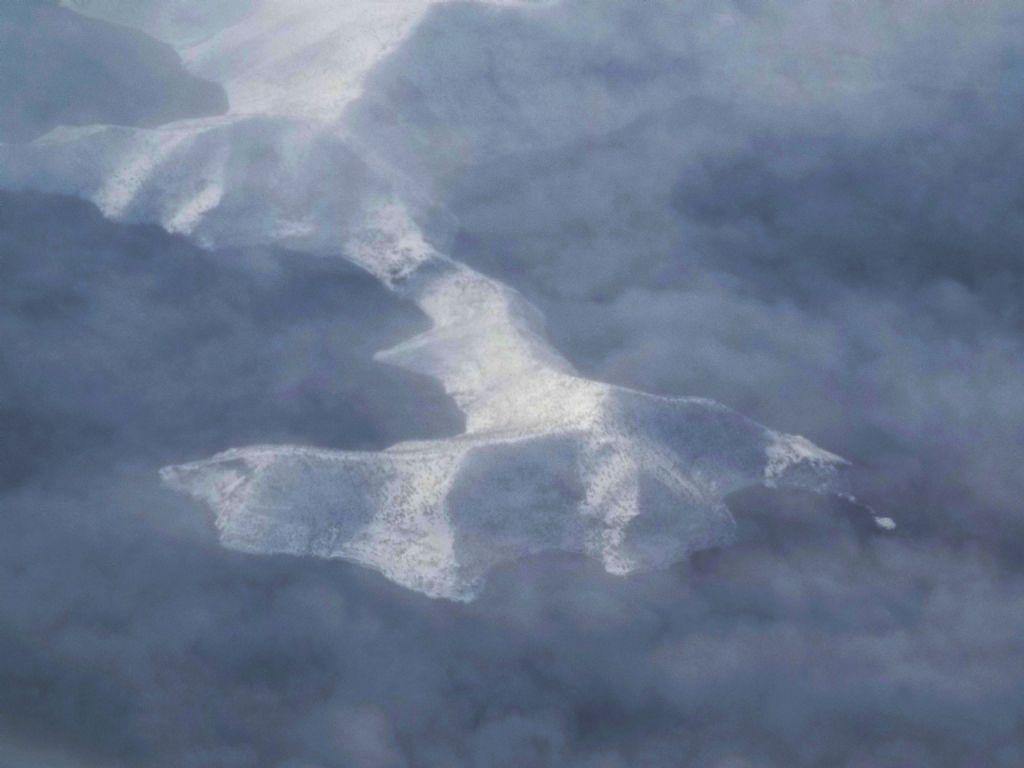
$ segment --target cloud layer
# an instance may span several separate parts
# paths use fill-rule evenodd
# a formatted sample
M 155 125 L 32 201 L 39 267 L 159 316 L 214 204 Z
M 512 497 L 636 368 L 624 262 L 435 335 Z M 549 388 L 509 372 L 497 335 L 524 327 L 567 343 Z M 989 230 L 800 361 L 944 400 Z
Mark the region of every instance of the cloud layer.
M 202 511 L 159 487 L 155 467 L 243 443 L 283 440 L 334 447 L 379 447 L 401 439 L 458 433 L 458 413 L 432 382 L 370 363 L 371 353 L 419 330 L 424 319 L 360 274 L 298 254 L 201 251 L 154 228 L 113 225 L 74 199 L 8 193 L 0 199 L 0 764 L 271 766 L 275 768 L 441 766 L 684 766 L 1013 767 L 1024 763 L 1024 637 L 1019 467 L 1024 426 L 1021 355 L 1021 14 L 1009 3 L 618 4 L 593 0 L 524 11 L 451 4 L 438 8 L 375 76 L 348 127 L 374 140 L 438 209 L 431 234 L 457 257 L 510 282 L 543 307 L 560 350 L 596 377 L 662 392 L 712 396 L 782 429 L 802 432 L 859 463 L 861 496 L 902 523 L 897 536 L 869 535 L 856 508 L 755 491 L 733 499 L 741 541 L 660 573 L 619 580 L 575 559 L 536 559 L 505 568 L 471 606 L 426 600 L 345 563 L 242 556 L 221 550 Z
M 447 202 L 437 235 L 451 240 L 454 256 L 512 283 L 542 307 L 559 348 L 590 375 L 647 390 L 712 396 L 766 422 L 797 431 L 861 463 L 872 504 L 893 504 L 905 517 L 995 539 L 1019 538 L 1019 468 L 1024 424 L 1020 338 L 1024 219 L 1019 182 L 1024 156 L 1018 127 L 1024 112 L 1020 11 L 1003 2 L 968 8 L 952 3 L 723 4 L 714 6 L 649 3 L 642 10 L 595 2 L 571 2 L 531 17 L 459 5 L 437 12 L 382 70 L 354 122 L 385 140 L 394 157 Z M 447 55 L 455 38 L 471 40 L 459 58 Z

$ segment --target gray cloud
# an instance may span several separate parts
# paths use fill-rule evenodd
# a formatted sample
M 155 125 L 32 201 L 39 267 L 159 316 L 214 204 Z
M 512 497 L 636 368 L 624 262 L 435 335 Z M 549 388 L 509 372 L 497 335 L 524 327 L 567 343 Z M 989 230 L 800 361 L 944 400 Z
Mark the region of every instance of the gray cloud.
M 871 502 L 898 510 L 907 521 L 998 541 L 1019 542 L 1022 444 L 1020 344 L 1024 205 L 1019 182 L 1024 158 L 1018 127 L 1023 116 L 1021 15 L 1010 5 L 911 4 L 729 4 L 688 7 L 656 3 L 628 9 L 615 4 L 578 2 L 532 17 L 460 5 L 438 12 L 381 72 L 355 123 L 389 139 L 396 160 L 428 180 L 451 214 L 436 227 L 458 257 L 517 286 L 542 307 L 559 348 L 593 376 L 651 391 L 710 395 L 775 426 L 800 432 L 858 461 Z M 471 41 L 473 67 L 447 54 L 458 29 Z
M 87 765 L 337 767 L 432 766 L 681 766 L 1015 767 L 1024 762 L 1024 659 L 1018 466 L 1022 457 L 1021 266 L 1020 19 L 1010 4 L 748 3 L 714 6 L 590 2 L 527 13 L 457 4 L 438 9 L 376 76 L 351 125 L 374 135 L 417 184 L 448 208 L 431 229 L 459 257 L 518 286 L 543 307 L 559 347 L 589 373 L 649 390 L 715 396 L 778 428 L 800 431 L 858 461 L 862 497 L 901 520 L 897 536 L 869 535 L 855 506 L 753 490 L 734 499 L 740 541 L 664 572 L 618 580 L 577 559 L 539 558 L 502 569 L 474 605 L 429 601 L 351 565 L 223 552 L 202 512 L 157 486 L 155 467 L 237 444 L 277 439 L 352 448 L 459 431 L 457 414 L 433 384 L 369 363 L 370 353 L 414 332 L 423 319 L 357 273 L 296 254 L 201 251 L 155 229 L 104 223 L 92 207 L 68 199 L 11 194 L 0 197 L 0 467 L 0 728 L 13 756 L 51 749 Z
M 398 302 L 370 278 L 344 265 L 295 254 L 243 252 L 204 252 L 153 227 L 117 226 L 105 221 L 93 206 L 65 197 L 0 192 L 0 245 L 3 249 L 0 315 L 0 357 L 3 481 L 12 486 L 67 460 L 102 467 L 126 458 L 153 463 L 189 459 L 251 440 L 286 442 L 300 437 L 317 444 L 380 447 L 409 436 L 453 433 L 461 429 L 461 416 L 435 383 L 371 361 L 373 351 L 422 329 L 425 320 L 412 308 Z

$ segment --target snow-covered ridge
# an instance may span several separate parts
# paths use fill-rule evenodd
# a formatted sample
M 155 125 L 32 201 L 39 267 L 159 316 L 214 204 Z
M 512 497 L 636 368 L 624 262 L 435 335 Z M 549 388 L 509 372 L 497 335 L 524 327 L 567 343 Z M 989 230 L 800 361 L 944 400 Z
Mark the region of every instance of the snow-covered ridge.
M 548 343 L 539 314 L 518 292 L 441 254 L 423 237 L 396 175 L 371 157 L 374 147 L 348 140 L 344 107 L 361 93 L 367 72 L 408 34 L 432 0 L 338 3 L 326 0 L 265 0 L 223 28 L 202 31 L 181 53 L 195 73 L 224 83 L 233 107 L 225 117 L 178 123 L 151 130 L 100 127 L 57 131 L 27 147 L 0 146 L 0 184 L 76 193 L 94 201 L 112 218 L 157 222 L 206 244 L 273 243 L 346 257 L 421 308 L 433 323 L 430 330 L 378 355 L 379 360 L 437 377 L 466 415 L 467 431 L 459 438 L 405 443 L 374 453 L 317 450 L 289 445 L 233 449 L 210 459 L 162 470 L 166 482 L 211 506 L 224 545 L 246 551 L 344 558 L 377 569 L 396 582 L 435 597 L 472 599 L 495 564 L 544 551 L 576 552 L 599 559 L 609 572 L 621 574 L 668 565 L 692 551 L 728 541 L 734 524 L 723 499 L 733 491 L 759 482 L 843 493 L 843 460 L 798 437 L 771 431 L 716 403 L 702 399 L 657 397 L 584 379 Z
M 288 446 L 263 446 L 229 451 L 205 461 L 165 469 L 162 476 L 172 486 L 200 498 L 214 510 L 224 544 L 241 550 L 339 557 L 371 566 L 396 582 L 435 597 L 470 600 L 478 593 L 490 568 L 504 561 L 546 551 L 575 552 L 599 559 L 609 572 L 619 574 L 666 566 L 693 551 L 728 542 L 734 525 L 723 498 L 736 490 L 761 482 L 842 493 L 844 461 L 801 438 L 771 431 L 717 403 L 703 399 L 657 397 L 581 378 L 545 341 L 538 314 L 517 292 L 441 255 L 428 246 L 399 207 L 387 203 L 376 210 L 347 252 L 356 261 L 424 310 L 434 323 L 430 330 L 378 355 L 379 359 L 439 378 L 467 416 L 467 432 L 460 438 L 403 443 L 378 453 L 328 451 Z

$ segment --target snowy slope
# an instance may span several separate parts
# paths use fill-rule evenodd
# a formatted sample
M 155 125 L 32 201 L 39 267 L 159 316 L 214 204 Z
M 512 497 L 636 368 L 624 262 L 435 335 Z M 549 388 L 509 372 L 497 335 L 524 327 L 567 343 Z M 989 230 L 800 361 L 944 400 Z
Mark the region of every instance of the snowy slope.
M 712 401 L 694 398 L 662 398 L 583 379 L 546 343 L 537 313 L 518 293 L 442 256 L 425 243 L 399 207 L 391 204 L 366 219 L 377 227 L 360 233 L 348 250 L 350 257 L 423 309 L 433 322 L 432 329 L 378 355 L 379 359 L 439 378 L 467 416 L 467 433 L 460 438 L 399 444 L 381 453 L 334 452 L 287 446 L 232 450 L 208 460 L 163 470 L 168 484 L 202 499 L 215 511 L 224 544 L 241 550 L 339 557 L 370 565 L 398 583 L 433 596 L 469 600 L 478 593 L 488 569 L 504 561 L 546 551 L 575 552 L 598 558 L 609 572 L 621 574 L 665 566 L 695 550 L 728 542 L 734 526 L 723 497 L 758 482 L 843 493 L 843 461 L 798 437 L 773 432 Z
M 58 131 L 26 147 L 0 147 L 0 184 L 76 193 L 93 200 L 111 217 L 155 222 L 207 244 L 274 243 L 347 258 L 420 307 L 433 323 L 430 330 L 378 355 L 380 360 L 438 378 L 466 415 L 467 434 L 455 439 L 400 444 L 380 453 L 335 452 L 291 446 L 243 448 L 162 472 L 167 482 L 211 506 L 224 545 L 243 550 L 345 558 L 375 568 L 400 584 L 436 597 L 471 600 L 494 564 L 542 551 L 575 552 L 598 558 L 609 572 L 622 574 L 667 565 L 694 550 L 728 541 L 733 525 L 724 497 L 756 482 L 844 493 L 842 460 L 800 438 L 776 433 L 710 400 L 650 396 L 582 378 L 547 342 L 539 313 L 516 291 L 444 256 L 426 242 L 412 215 L 424 201 L 410 199 L 405 181 L 363 140 L 356 144 L 345 135 L 345 107 L 361 94 L 367 72 L 403 39 L 432 4 L 427 0 L 334 3 L 327 0 L 263 1 L 222 27 L 190 30 L 181 54 L 194 72 L 223 83 L 232 102 L 228 116 L 143 130 L 103 127 Z

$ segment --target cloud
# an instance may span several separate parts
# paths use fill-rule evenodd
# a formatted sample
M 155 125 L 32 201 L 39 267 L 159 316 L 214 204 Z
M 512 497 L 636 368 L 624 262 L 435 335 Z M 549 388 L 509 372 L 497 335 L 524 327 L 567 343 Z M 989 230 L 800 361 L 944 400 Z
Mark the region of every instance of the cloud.
M 1019 756 L 1020 691 L 1012 671 L 1021 663 L 1019 604 L 1023 583 L 986 558 L 904 538 L 858 541 L 836 523 L 796 544 L 787 528 L 801 529 L 801 516 L 790 512 L 776 551 L 761 534 L 675 570 L 618 580 L 581 561 L 536 560 L 505 569 L 481 601 L 468 606 L 429 601 L 346 563 L 238 556 L 190 535 L 171 536 L 138 510 L 181 516 L 178 503 L 150 488 L 123 498 L 128 478 L 120 475 L 121 500 L 108 488 L 88 494 L 79 486 L 59 504 L 54 495 L 8 497 L 4 544 L 3 720 L 22 738 L 37 738 L 103 764 L 208 765 L 675 765 L 683 754 L 692 766 L 828 764 L 1014 765 Z
M 558 348 L 591 376 L 647 390 L 705 395 L 725 402 L 774 427 L 800 432 L 861 464 L 867 497 L 918 524 L 996 541 L 1020 538 L 1021 394 L 1020 345 L 1024 226 L 1019 183 L 1024 154 L 1018 128 L 1024 114 L 1019 13 L 1002 2 L 969 9 L 957 3 L 778 4 L 769 2 L 696 6 L 656 3 L 628 9 L 601 2 L 571 2 L 540 13 L 521 15 L 464 5 L 440 9 L 378 74 L 353 124 L 382 138 L 384 149 L 443 198 L 447 214 L 433 229 L 457 257 L 518 287 L 542 308 Z M 467 39 L 459 58 L 445 55 L 455 37 Z
M 462 258 L 515 284 L 543 307 L 559 348 L 590 373 L 650 390 L 715 396 L 778 428 L 802 431 L 859 462 L 863 496 L 901 521 L 896 536 L 867 535 L 853 507 L 825 507 L 806 496 L 753 492 L 734 499 L 740 541 L 669 570 L 620 580 L 578 559 L 538 558 L 504 568 L 471 606 L 428 600 L 347 563 L 239 555 L 219 549 L 204 513 L 159 486 L 154 468 L 241 443 L 282 440 L 353 448 L 460 431 L 457 414 L 433 383 L 369 363 L 369 354 L 413 333 L 424 320 L 363 276 L 298 254 L 201 251 L 156 229 L 112 224 L 73 199 L 8 194 L 0 198 L 0 467 L 0 732 L 15 757 L 45 748 L 88 766 L 531 766 L 748 768 L 752 766 L 1017 766 L 1024 762 L 1020 526 L 1020 259 L 1019 20 L 1010 4 L 740 3 L 725 6 L 576 2 L 522 12 L 455 4 L 438 9 L 377 75 L 350 128 L 379 134 L 380 146 L 449 211 L 431 229 Z
M 0 192 L 0 242 L 4 252 L 0 336 L 4 348 L 0 414 L 6 428 L 0 447 L 5 457 L 3 479 L 13 485 L 70 460 L 103 467 L 124 460 L 151 462 L 188 460 L 250 440 L 285 441 L 301 436 L 314 444 L 355 447 L 385 447 L 401 437 L 452 433 L 461 427 L 461 416 L 434 382 L 371 362 L 372 352 L 420 330 L 426 320 L 411 307 L 400 303 L 368 277 L 345 265 L 295 254 L 244 252 L 205 252 L 153 227 L 118 226 L 105 221 L 93 206 L 70 198 Z

